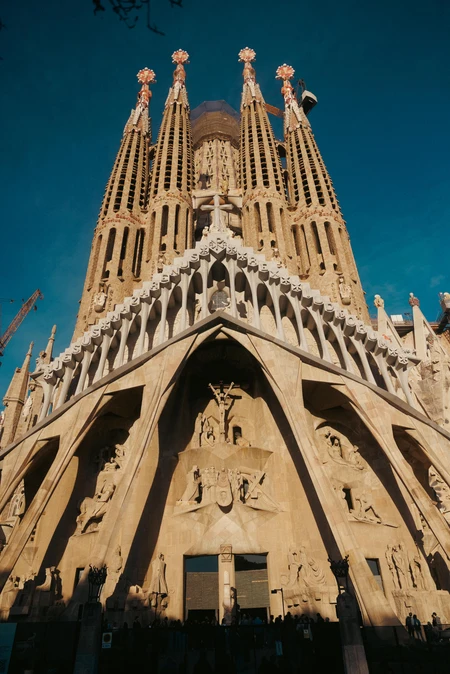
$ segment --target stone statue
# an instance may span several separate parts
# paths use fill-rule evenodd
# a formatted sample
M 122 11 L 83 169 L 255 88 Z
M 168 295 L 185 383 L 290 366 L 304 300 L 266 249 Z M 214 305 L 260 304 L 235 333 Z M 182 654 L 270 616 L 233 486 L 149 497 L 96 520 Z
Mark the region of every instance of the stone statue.
M 178 502 L 177 500 L 177 505 L 189 505 L 198 504 L 200 497 L 200 486 L 201 482 L 200 477 L 200 472 L 198 466 L 194 465 L 187 475 L 187 485 L 182 497 Z
M 374 303 L 375 307 L 380 308 L 384 308 L 384 301 L 379 294 L 375 294 L 374 299 Z
M 233 381 L 228 387 L 226 391 L 223 382 L 220 382 L 218 386 L 213 386 L 210 382 L 209 386 L 215 397 L 219 410 L 219 438 L 220 442 L 226 442 L 226 416 L 231 406 L 232 402 L 230 398 L 230 393 L 235 385 Z
M 116 487 L 116 471 L 119 466 L 112 456 L 110 461 L 106 463 L 98 476 L 95 494 L 93 498 L 87 496 L 80 504 L 80 512 L 77 518 L 77 527 L 76 534 L 82 534 L 86 532 L 90 525 L 94 525 L 94 530 L 98 528 L 98 524 L 106 513 L 109 501 L 112 497 Z
M 448 523 L 450 525 L 450 488 L 435 468 L 431 465 L 428 472 L 429 484 L 436 496 L 437 500 L 437 506 L 440 511 Z
M 163 554 L 160 552 L 151 564 L 151 579 L 148 593 L 151 607 L 156 608 L 158 604 L 158 597 L 162 597 L 164 594 L 167 599 L 168 591 L 166 579 L 166 565 Z M 165 606 L 167 606 L 166 602 Z
M 415 294 L 411 292 L 410 294 L 409 292 L 409 300 L 408 300 L 411 307 L 417 306 L 418 307 L 420 306 L 420 302 L 418 298 L 413 295 Z
M 22 480 L 17 486 L 9 503 L 4 512 L 5 518 L 0 521 L 1 539 L 0 543 L 2 549 L 9 539 L 15 526 L 20 522 L 25 512 L 26 506 L 24 481 Z
M 23 407 L 22 412 L 23 419 L 26 421 L 28 419 L 30 412 L 32 408 L 33 400 L 31 393 L 27 398 L 27 399 Z
M 409 558 L 409 567 L 412 579 L 413 587 L 419 590 L 426 590 L 422 570 L 422 561 L 420 557 L 418 550 L 417 554 Z
M 196 442 L 198 447 L 207 446 L 205 445 L 213 446 L 215 442 L 215 437 L 213 428 L 205 414 L 199 412 L 196 419 L 194 433 Z
M 112 557 L 110 565 L 108 567 L 108 573 L 117 577 L 120 575 L 123 567 L 123 559 L 121 553 L 121 547 L 119 544 L 116 548 Z
M 357 507 L 350 512 L 356 519 L 366 521 L 378 523 L 382 523 L 382 519 L 377 512 L 371 497 L 367 492 L 354 490 L 354 500 L 357 506 Z
M 100 291 L 94 294 L 93 301 L 93 306 L 95 311 L 99 313 L 103 311 L 104 310 L 106 305 L 107 295 L 102 288 Z
M 339 293 L 341 298 L 342 304 L 346 305 L 350 305 L 351 303 L 352 290 L 350 285 L 347 285 L 341 276 L 339 279 Z
M 403 590 L 410 589 L 411 584 L 409 577 L 409 564 L 401 543 L 393 546 L 388 546 L 386 553 L 386 557 L 388 560 L 388 553 L 391 559 L 391 564 L 389 567 L 391 571 L 396 587 Z
M 363 470 L 364 466 L 361 461 L 358 451 L 358 447 L 346 441 L 342 441 L 341 437 L 335 432 L 328 430 L 325 436 L 328 454 L 335 462 L 346 465 L 359 470 Z

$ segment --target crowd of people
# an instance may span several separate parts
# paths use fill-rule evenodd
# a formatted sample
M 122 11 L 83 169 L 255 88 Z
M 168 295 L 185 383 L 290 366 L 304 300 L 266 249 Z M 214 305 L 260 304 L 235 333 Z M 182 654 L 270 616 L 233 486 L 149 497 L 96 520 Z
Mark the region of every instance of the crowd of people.
M 429 643 L 437 643 L 443 639 L 443 628 L 441 619 L 436 612 L 432 612 L 431 621 L 427 621 L 422 630 L 422 625 L 417 615 L 410 612 L 407 617 L 405 625 L 409 635 L 414 638 L 420 640 L 425 640 Z

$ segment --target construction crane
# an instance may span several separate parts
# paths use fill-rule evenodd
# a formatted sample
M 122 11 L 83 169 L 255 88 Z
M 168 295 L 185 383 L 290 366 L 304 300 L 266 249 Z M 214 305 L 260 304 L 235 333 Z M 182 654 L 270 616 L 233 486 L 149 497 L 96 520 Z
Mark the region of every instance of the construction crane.
M 0 357 L 3 356 L 4 350 L 6 346 L 22 322 L 26 316 L 32 309 L 37 310 L 36 303 L 38 299 L 43 299 L 43 295 L 38 288 L 27 301 L 23 303 L 20 309 L 8 327 L 3 335 L 0 335 Z

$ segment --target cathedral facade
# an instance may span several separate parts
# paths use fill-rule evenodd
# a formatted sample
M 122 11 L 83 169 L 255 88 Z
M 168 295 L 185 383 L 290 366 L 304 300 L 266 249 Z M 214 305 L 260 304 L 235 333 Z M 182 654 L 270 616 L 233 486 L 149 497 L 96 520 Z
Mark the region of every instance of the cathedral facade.
M 101 600 L 109 622 L 150 624 L 156 616 L 182 620 L 207 613 L 230 623 L 237 612 L 302 613 L 336 620 L 336 582 L 327 560 L 348 557 L 351 583 L 365 625 L 400 625 L 411 610 L 426 622 L 433 611 L 450 623 L 450 369 L 450 342 L 425 320 L 416 297 L 410 296 L 413 318 L 410 331 L 399 334 L 377 295 L 377 331 L 370 320 L 345 221 L 308 119 L 317 99 L 306 89 L 298 98 L 292 85 L 294 69 L 285 64 L 276 70 L 284 100 L 284 140 L 275 138 L 254 68 L 255 53 L 247 47 L 239 53 L 244 78 L 240 114 L 223 101 L 207 102 L 190 112 L 186 83 L 187 52 L 178 49 L 172 56 L 175 68 L 156 142 L 152 140 L 149 113 L 154 72 L 146 68 L 137 73 L 141 89 L 126 126 L 100 210 L 72 343 L 58 356 L 52 355 L 54 332 L 30 375 L 31 349 L 8 389 L 1 439 L 0 608 L 3 620 L 75 620 L 87 599 L 89 566 L 108 567 Z

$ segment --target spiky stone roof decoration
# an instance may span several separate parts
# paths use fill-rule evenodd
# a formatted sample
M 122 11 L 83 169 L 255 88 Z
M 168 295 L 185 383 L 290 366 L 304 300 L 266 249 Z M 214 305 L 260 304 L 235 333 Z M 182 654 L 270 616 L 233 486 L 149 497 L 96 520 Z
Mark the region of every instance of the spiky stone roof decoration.
M 156 76 L 154 71 L 146 67 L 145 68 L 140 70 L 137 74 L 137 78 L 140 83 L 143 84 L 147 84 L 147 85 L 153 82 L 156 82 Z
M 172 55 L 172 62 L 178 64 L 188 63 L 189 55 L 186 50 L 178 49 Z
M 252 62 L 256 60 L 256 53 L 253 49 L 246 47 L 240 51 L 238 55 L 239 57 L 239 61 L 241 62 L 248 63 Z
M 280 79 L 284 81 L 292 79 L 294 77 L 295 71 L 293 67 L 286 64 L 282 64 L 284 65 L 279 66 L 276 71 L 276 79 Z

